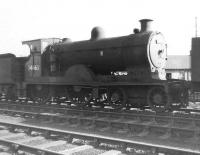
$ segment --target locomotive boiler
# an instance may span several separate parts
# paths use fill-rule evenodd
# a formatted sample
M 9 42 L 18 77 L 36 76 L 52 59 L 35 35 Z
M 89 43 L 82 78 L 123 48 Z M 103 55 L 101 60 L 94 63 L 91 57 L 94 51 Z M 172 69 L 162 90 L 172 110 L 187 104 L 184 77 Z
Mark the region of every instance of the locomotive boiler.
M 50 72 L 64 72 L 68 70 L 72 66 L 79 64 L 83 65 L 91 70 L 94 74 L 108 75 L 112 72 L 121 71 L 136 72 L 135 78 L 142 78 L 142 76 L 136 77 L 140 74 L 145 74 L 146 72 L 145 79 L 148 76 L 153 76 L 154 79 L 165 79 L 165 75 L 163 71 L 165 64 L 167 60 L 167 56 L 166 43 L 162 34 L 158 32 L 154 32 L 150 31 L 150 24 L 151 20 L 141 20 L 141 31 L 138 33 L 120 37 L 106 39 L 101 37 L 101 32 L 98 28 L 94 28 L 91 33 L 91 39 L 87 41 L 73 42 L 66 42 L 58 44 L 51 46 L 49 51 L 49 56 L 46 62 L 47 66 L 51 66 Z
M 65 39 L 61 42 L 49 45 L 43 54 L 33 53 L 26 65 L 32 64 L 39 67 L 36 69 L 31 70 L 26 67 L 26 73 L 27 95 L 42 98 L 46 93 L 46 98 L 53 97 L 60 101 L 60 98 L 65 97 L 71 104 L 83 107 L 86 106 L 102 106 L 100 107 L 110 106 L 115 109 L 138 107 L 142 108 L 149 107 L 156 111 L 172 109 L 174 105 L 182 106 L 186 106 L 187 102 L 187 89 L 183 81 L 173 80 L 166 80 L 164 67 L 167 60 L 167 45 L 162 33 L 153 31 L 151 29 L 151 24 L 152 20 L 145 19 L 140 20 L 141 26 L 141 30 L 134 29 L 134 33 L 126 36 L 111 38 L 103 38 L 100 28 L 96 27 L 91 31 L 91 40 L 72 42 L 68 39 Z M 35 76 L 30 76 L 34 73 Z

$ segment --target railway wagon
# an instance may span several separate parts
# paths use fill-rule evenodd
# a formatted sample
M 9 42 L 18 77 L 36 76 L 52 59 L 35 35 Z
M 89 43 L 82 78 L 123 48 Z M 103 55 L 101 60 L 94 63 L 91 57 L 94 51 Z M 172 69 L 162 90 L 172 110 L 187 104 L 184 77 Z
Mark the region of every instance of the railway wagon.
M 134 29 L 134 33 L 126 36 L 111 38 L 102 38 L 101 29 L 96 27 L 92 30 L 90 39 L 82 41 L 72 42 L 68 39 L 65 39 L 61 42 L 49 45 L 46 49 L 44 53 L 33 52 L 29 58 L 25 65 L 25 79 L 27 96 L 45 101 L 50 98 L 55 99 L 57 103 L 64 102 L 63 98 L 69 101 L 73 105 L 82 107 L 93 106 L 102 106 L 100 107 L 110 106 L 115 109 L 138 107 L 142 108 L 149 107 L 157 111 L 161 111 L 173 109 L 174 106 L 182 107 L 187 106 L 187 87 L 184 81 L 176 80 L 166 80 L 164 67 L 167 60 L 167 45 L 163 36 L 162 33 L 151 30 L 151 24 L 152 20 L 146 19 L 140 20 L 141 26 L 141 30 Z
M 1 54 L 0 57 L 0 94 L 6 98 L 12 99 L 17 97 L 18 96 L 22 95 L 23 92 L 21 92 L 24 78 L 24 63 L 26 60 L 26 58 L 22 57 L 18 57 L 18 59 L 15 55 L 8 53 L 6 54 Z

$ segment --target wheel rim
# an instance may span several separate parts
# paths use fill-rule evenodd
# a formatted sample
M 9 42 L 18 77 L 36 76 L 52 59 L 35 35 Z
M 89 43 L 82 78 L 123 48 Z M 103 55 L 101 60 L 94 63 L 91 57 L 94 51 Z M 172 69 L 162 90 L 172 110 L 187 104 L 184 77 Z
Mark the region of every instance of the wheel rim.
M 68 89 L 67 92 L 67 97 L 71 103 L 72 104 L 78 107 L 84 107 L 89 104 L 90 104 L 91 100 L 92 100 L 92 96 L 91 93 L 90 93 L 87 91 L 81 90 L 80 92 L 76 92 L 70 89 Z
M 37 89 L 39 88 L 36 86 L 35 87 L 33 90 L 33 92 L 31 92 L 31 97 L 34 101 L 35 102 L 39 104 L 45 104 L 49 99 L 51 95 L 50 96 L 49 88 L 47 87 L 41 87 L 41 89 Z
M 119 89 L 112 89 L 109 94 L 109 102 L 112 107 L 112 108 L 117 109 L 121 109 L 125 107 L 126 105 L 127 100 L 127 96 L 125 90 L 121 88 Z
M 166 111 L 168 108 L 169 110 L 169 98 L 165 90 L 163 89 L 165 88 L 159 87 L 154 87 L 150 89 L 149 88 L 147 95 L 147 100 L 148 104 L 152 110 L 159 112 L 164 111 Z

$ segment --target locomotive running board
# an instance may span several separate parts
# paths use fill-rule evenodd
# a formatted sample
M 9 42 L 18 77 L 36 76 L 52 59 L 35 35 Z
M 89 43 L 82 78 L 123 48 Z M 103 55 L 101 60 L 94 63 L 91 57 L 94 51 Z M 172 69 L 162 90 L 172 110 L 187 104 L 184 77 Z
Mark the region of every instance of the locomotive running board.
M 113 82 L 95 82 L 97 81 L 85 82 L 69 81 L 65 78 L 59 77 L 36 77 L 38 78 L 34 78 L 26 79 L 25 84 L 29 85 L 33 85 L 37 84 L 37 85 L 41 84 L 46 85 L 52 84 L 50 85 L 69 85 L 86 86 L 96 87 L 107 86 L 120 86 L 118 85 L 124 86 L 137 85 L 139 86 L 144 85 L 166 85 L 168 82 L 164 80 L 162 81 L 152 81 L 154 80 L 147 82 L 138 82 L 140 81 L 134 82 L 131 81 L 127 82 L 117 82 L 119 81 Z

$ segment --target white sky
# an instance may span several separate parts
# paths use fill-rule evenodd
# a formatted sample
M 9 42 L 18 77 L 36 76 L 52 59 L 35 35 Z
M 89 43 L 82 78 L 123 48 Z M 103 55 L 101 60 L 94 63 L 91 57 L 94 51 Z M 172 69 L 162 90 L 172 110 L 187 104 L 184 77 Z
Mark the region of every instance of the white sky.
M 101 26 L 104 30 L 107 37 L 111 37 L 130 34 L 135 27 L 139 27 L 139 23 L 138 20 L 144 18 L 149 18 L 154 20 L 153 26 L 154 30 L 160 31 L 164 34 L 168 44 L 168 54 L 189 54 L 191 43 L 191 37 L 194 37 L 195 33 L 195 16 L 198 16 L 198 30 L 200 35 L 200 0 L 0 0 L 0 53 L 6 53 L 10 52 L 19 55 L 23 55 L 23 51 L 21 41 L 42 38 L 55 37 L 62 38 L 67 37 L 72 39 L 73 41 L 78 40 L 85 40 L 90 38 L 90 32 L 93 26 Z

